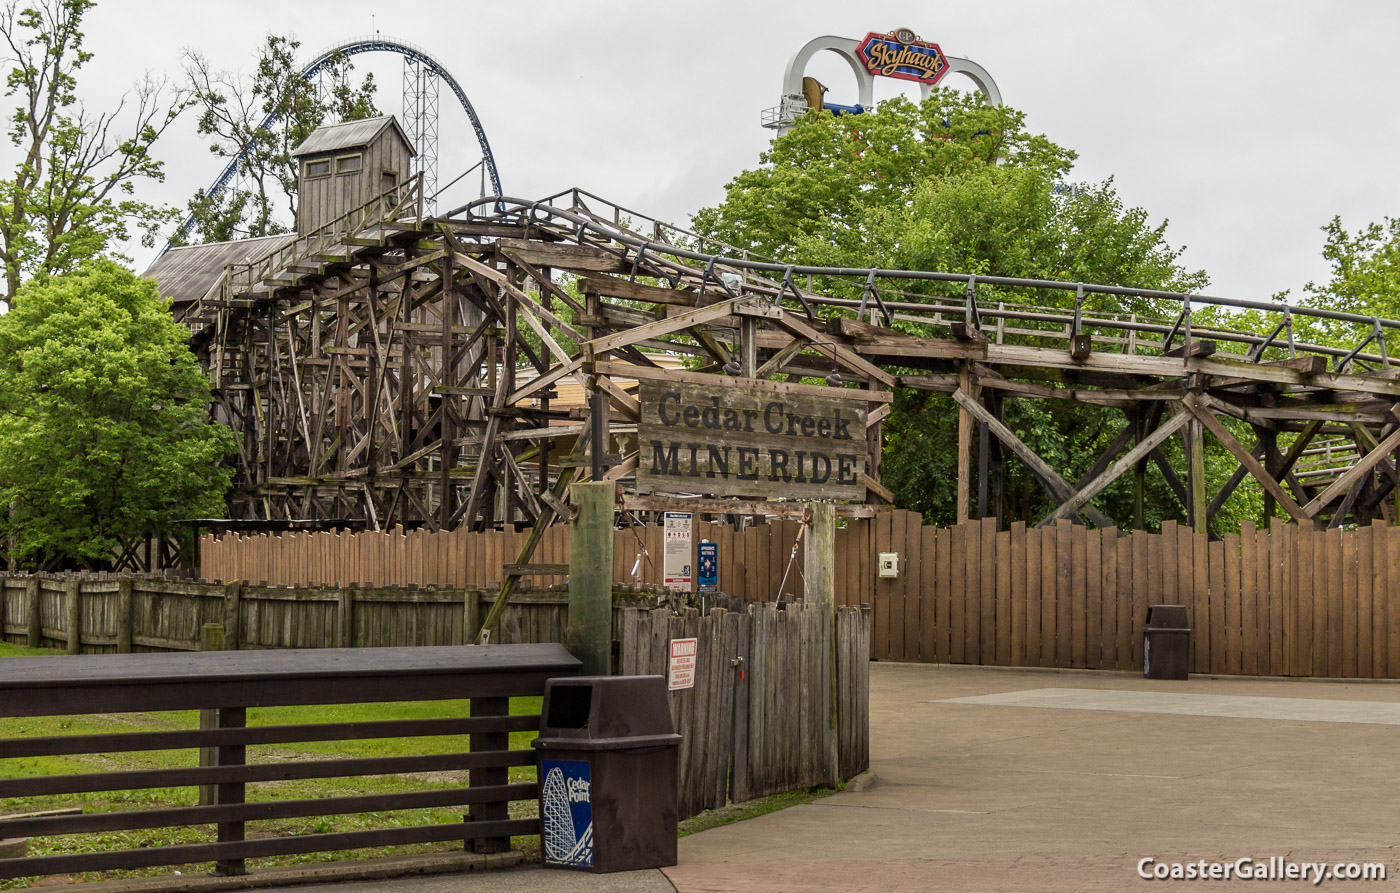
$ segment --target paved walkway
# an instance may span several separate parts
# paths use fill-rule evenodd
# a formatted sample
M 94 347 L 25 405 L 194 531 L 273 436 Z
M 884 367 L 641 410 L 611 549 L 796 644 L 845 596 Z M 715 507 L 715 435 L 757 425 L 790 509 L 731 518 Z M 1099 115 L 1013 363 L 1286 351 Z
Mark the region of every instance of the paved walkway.
M 1149 855 L 1167 864 L 1236 859 L 1386 863 L 1388 882 L 1343 884 L 1344 890 L 1400 890 L 1400 725 L 1400 684 L 1194 678 L 1187 682 L 1152 682 L 1131 674 L 1016 670 L 879 663 L 871 666 L 873 786 L 682 839 L 679 866 L 660 872 L 597 876 L 534 869 L 466 876 L 338 885 L 337 893 L 392 889 L 396 893 L 506 893 L 603 890 L 694 893 L 741 891 L 914 891 L 1084 893 L 1097 891 L 1258 889 L 1252 882 L 1165 883 L 1140 879 L 1135 866 Z M 1264 883 L 1265 890 L 1316 889 L 1310 881 Z

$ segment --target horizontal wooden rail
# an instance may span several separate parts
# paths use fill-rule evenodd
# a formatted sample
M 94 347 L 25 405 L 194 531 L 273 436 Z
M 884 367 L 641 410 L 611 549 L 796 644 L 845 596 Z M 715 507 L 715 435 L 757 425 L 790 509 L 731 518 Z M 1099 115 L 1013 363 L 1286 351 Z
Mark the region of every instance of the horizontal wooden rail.
M 244 874 L 245 859 L 359 848 L 461 840 L 486 853 L 509 849 L 511 836 L 538 833 L 538 819 L 509 819 L 511 802 L 536 800 L 538 783 L 510 779 L 509 769 L 535 765 L 534 750 L 510 748 L 510 734 L 539 728 L 539 714 L 510 715 L 511 696 L 541 696 L 547 678 L 577 674 L 580 663 L 558 644 L 480 647 L 343 649 L 15 658 L 0 663 L 0 717 L 202 709 L 208 726 L 202 729 L 0 739 L 0 758 L 174 750 L 201 754 L 201 765 L 0 778 L 0 797 L 11 798 L 201 787 L 200 805 L 182 805 L 173 790 L 157 808 L 64 815 L 39 815 L 0 821 L 0 835 L 42 838 L 171 827 L 214 826 L 217 838 L 209 842 L 66 854 L 39 855 L 0 859 L 0 878 L 209 862 L 222 874 Z M 247 708 L 388 701 L 450 701 L 467 700 L 471 716 L 400 720 L 247 726 Z M 468 772 L 470 783 L 415 790 L 246 802 L 247 785 L 298 780 L 410 774 L 426 772 Z M 443 752 L 392 756 L 259 760 L 249 747 L 307 742 L 421 738 L 438 738 Z M 398 813 L 411 826 L 248 839 L 247 823 L 382 812 Z M 466 821 L 426 824 L 403 811 L 467 806 Z M 465 751 L 449 750 L 454 739 L 441 736 L 469 736 Z
M 58 856 L 46 856 L 0 861 L 0 876 L 5 878 L 219 861 L 421 843 L 505 838 L 538 833 L 538 818 L 393 828 L 175 846 Z
M 483 754 L 449 753 L 411 756 L 322 760 L 304 762 L 217 766 L 179 769 L 155 769 L 11 779 L 0 779 L 0 797 L 16 797 L 221 784 L 236 784 L 369 775 L 462 770 L 534 765 L 534 753 L 531 749 Z
M 538 727 L 537 718 L 529 715 L 512 716 L 341 723 L 324 723 L 223 729 L 42 737 L 0 740 L 0 758 L 136 751 L 234 745 L 252 745 L 469 734 L 476 732 L 505 732 L 534 730 Z

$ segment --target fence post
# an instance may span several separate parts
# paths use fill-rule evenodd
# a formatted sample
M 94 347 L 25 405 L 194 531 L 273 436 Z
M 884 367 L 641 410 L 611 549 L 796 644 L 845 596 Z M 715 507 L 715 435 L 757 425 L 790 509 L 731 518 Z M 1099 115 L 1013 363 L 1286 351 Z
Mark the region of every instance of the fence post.
M 244 581 L 236 580 L 225 585 L 225 595 L 222 649 L 231 650 L 241 650 L 241 588 Z
M 200 628 L 199 651 L 217 651 L 224 650 L 225 640 L 224 627 L 218 624 L 205 624 Z M 218 710 L 211 708 L 199 710 L 200 731 L 218 728 Z M 204 767 L 217 765 L 217 747 L 200 747 L 199 752 L 199 766 Z M 216 802 L 214 785 L 200 785 L 199 790 L 199 805 L 210 805 Z
M 511 700 L 507 697 L 472 697 L 469 703 L 470 717 L 492 717 L 509 715 Z M 508 803 L 498 800 L 471 804 L 466 820 L 472 822 L 495 822 L 509 819 Z M 470 752 L 504 751 L 509 749 L 509 732 L 473 732 L 469 737 Z M 509 769 L 494 766 L 469 769 L 469 787 L 491 787 L 509 784 Z M 482 837 L 470 841 L 470 851 L 477 853 L 495 853 L 509 851 L 510 837 Z
M 242 804 L 246 801 L 245 784 L 241 782 L 219 783 L 213 786 L 213 802 L 220 805 Z M 246 726 L 246 708 L 220 708 L 209 712 L 213 714 L 213 729 L 242 728 Z M 232 766 L 243 765 L 246 761 L 246 745 L 223 745 L 212 748 L 214 766 Z M 219 843 L 245 840 L 245 821 L 227 821 L 217 823 L 217 839 Z M 216 860 L 214 874 L 221 876 L 240 876 L 246 874 L 246 861 L 241 858 Z
M 479 590 L 472 588 L 464 589 L 464 642 L 469 644 L 475 641 L 480 629 L 480 618 L 481 594 Z
M 826 727 L 821 741 L 823 762 L 828 783 L 836 784 L 839 777 L 837 737 L 838 703 L 836 637 L 834 633 L 834 601 L 835 585 L 834 572 L 835 520 L 834 507 L 831 503 L 817 502 L 810 505 L 811 515 L 805 543 L 804 562 L 805 604 L 819 610 L 826 664 L 823 685 L 828 711 Z
M 27 645 L 31 648 L 39 648 L 42 640 L 41 613 L 40 601 L 41 593 L 39 578 L 31 575 L 26 582 L 26 588 L 25 592 L 27 617 Z
M 616 484 L 611 481 L 594 481 L 571 485 L 573 504 L 578 507 L 578 514 L 570 524 L 569 613 L 564 643 L 581 662 L 583 675 L 610 675 L 612 587 L 613 527 Z
M 339 632 L 338 647 L 345 648 L 353 647 L 353 590 L 341 588 L 337 590 Z
M 81 654 L 81 610 L 80 603 L 81 583 L 78 578 L 73 577 L 66 581 L 65 590 L 65 599 L 67 647 L 67 654 Z
M 118 585 L 117 610 L 117 649 L 119 653 L 131 653 L 133 645 L 133 594 L 134 584 L 131 579 L 121 579 Z

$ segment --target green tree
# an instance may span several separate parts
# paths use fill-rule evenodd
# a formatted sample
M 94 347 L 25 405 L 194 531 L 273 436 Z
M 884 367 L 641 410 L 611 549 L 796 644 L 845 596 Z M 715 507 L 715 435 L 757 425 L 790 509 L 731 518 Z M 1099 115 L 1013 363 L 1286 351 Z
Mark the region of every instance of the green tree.
M 1349 232 L 1338 215 L 1322 228 L 1325 238 L 1322 255 L 1330 267 L 1330 278 L 1324 283 L 1307 282 L 1301 304 L 1311 307 L 1400 320 L 1400 219 L 1387 217 L 1362 227 L 1354 233 Z M 1369 333 L 1359 324 L 1299 318 L 1302 336 L 1314 341 L 1347 349 L 1352 348 Z M 1387 331 L 1387 345 L 1392 356 L 1400 349 L 1400 334 Z
M 211 138 L 210 152 L 223 159 L 237 159 L 238 182 L 213 195 L 201 188 L 187 205 L 195 224 L 189 238 L 195 241 L 219 241 L 287 232 L 296 210 L 298 170 L 291 153 L 316 128 L 329 121 L 359 120 L 380 114 L 374 104 L 375 81 L 372 74 L 355 84 L 350 58 L 338 54 L 320 74 L 320 84 L 305 81 L 295 55 L 301 44 L 295 38 L 268 34 L 261 48 L 253 75 L 214 70 L 205 57 L 195 51 L 186 51 L 186 77 L 200 112 L 198 132 Z M 284 208 L 288 216 L 278 217 Z
M 220 515 L 231 472 L 222 462 L 233 446 L 228 429 L 208 422 L 209 386 L 186 342 L 189 333 L 172 321 L 169 303 L 158 295 L 154 284 L 109 261 L 97 260 L 68 275 L 37 278 L 24 286 L 16 306 L 0 319 L 0 529 L 12 561 L 27 567 L 105 566 L 119 542 L 175 518 Z
M 954 91 L 937 90 L 920 105 L 898 97 L 861 116 L 807 115 L 763 154 L 760 168 L 743 172 L 728 185 L 723 203 L 695 214 L 694 227 L 703 236 L 786 262 L 860 268 L 872 266 L 1099 283 L 1190 292 L 1204 287 L 1208 277 L 1180 266 L 1180 250 L 1165 243 L 1165 222 L 1154 224 L 1144 210 L 1125 206 L 1110 181 L 1095 185 L 1060 186 L 1072 171 L 1074 152 L 1026 129 L 1023 113 Z M 957 407 L 946 397 L 925 392 L 900 392 L 886 427 L 884 479 L 904 507 L 921 511 L 929 520 L 946 523 L 955 516 Z M 1072 480 L 1087 469 L 1127 423 L 1120 412 L 1064 402 L 1007 399 L 1005 420 L 1033 449 Z M 1030 473 L 1013 460 L 1006 463 L 1005 491 L 1011 516 L 1034 521 L 1052 505 Z M 1068 306 L 1074 293 L 995 288 L 978 286 L 978 302 Z M 1131 519 L 1131 478 L 1122 478 L 1095 502 L 1122 524 Z M 1149 477 L 1148 524 L 1181 514 L 1164 481 Z M 1152 313 L 1149 301 L 1094 296 L 1085 305 L 1090 312 Z M 904 299 L 959 298 L 961 286 L 912 282 Z M 928 335 L 916 324 L 896 323 L 897 328 Z M 1218 457 L 1216 476 L 1228 475 L 1227 462 Z M 846 283 L 827 283 L 838 294 Z
M 141 180 L 163 180 L 162 164 L 151 155 L 153 145 L 185 106 L 186 96 L 180 91 L 170 94 L 163 83 L 147 78 L 111 110 L 93 113 L 78 99 L 78 71 L 93 57 L 83 46 L 82 20 L 94 0 L 12 0 L 0 13 L 0 48 L 6 68 L 6 95 L 18 97 L 8 136 L 19 159 L 0 183 L 0 260 L 4 273 L 4 301 L 11 302 L 27 276 L 68 272 L 92 258 L 110 254 L 112 246 L 129 238 L 133 227 L 140 231 L 142 244 L 153 245 L 158 228 L 174 219 L 175 212 L 134 198 L 134 184 Z

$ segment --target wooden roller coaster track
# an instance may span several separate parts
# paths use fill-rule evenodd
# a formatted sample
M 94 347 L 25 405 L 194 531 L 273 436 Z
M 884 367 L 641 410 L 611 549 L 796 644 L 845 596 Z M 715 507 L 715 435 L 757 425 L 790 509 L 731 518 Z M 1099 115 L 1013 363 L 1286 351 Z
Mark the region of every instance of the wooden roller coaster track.
M 867 404 L 866 503 L 841 508 L 861 515 L 892 496 L 880 482 L 881 427 L 898 388 L 948 393 L 959 404 L 959 513 L 997 514 L 999 467 L 1009 455 L 1026 464 L 1057 505 L 1039 523 L 1068 517 L 1108 525 L 1093 499 L 1125 473 L 1135 475 L 1137 524 L 1142 525 L 1142 474 L 1155 464 L 1196 530 L 1208 531 L 1224 502 L 1247 476 L 1263 487 L 1269 515 L 1278 507 L 1296 522 L 1337 524 L 1394 516 L 1400 425 L 1400 380 L 1385 343 L 1400 321 L 1278 304 L 1100 285 L 922 271 L 809 267 L 768 262 L 574 190 L 533 202 L 495 196 L 436 217 L 423 217 L 421 183 L 412 180 L 255 263 L 231 266 L 204 296 L 178 310 L 214 383 L 214 418 L 232 427 L 239 440 L 232 517 L 250 519 L 343 518 L 437 529 L 547 523 L 567 511 L 568 483 L 590 477 L 593 452 L 633 509 L 656 509 L 668 500 L 635 493 L 639 381 L 733 382 L 735 378 L 778 380 L 793 392 L 861 399 Z M 1071 481 L 1004 423 L 1001 408 L 1006 398 L 1057 399 L 1121 411 L 1122 429 L 1088 472 Z M 1239 468 L 1223 487 L 1207 493 L 1203 441 L 1207 431 L 1236 459 Z M 790 503 L 695 499 L 694 511 L 786 514 Z M 1174 436 L 1184 445 L 1185 469 L 1174 468 L 1163 446 Z M 1242 311 L 1266 320 L 1249 331 L 1237 321 Z M 1321 330 L 1328 344 L 1306 340 Z

